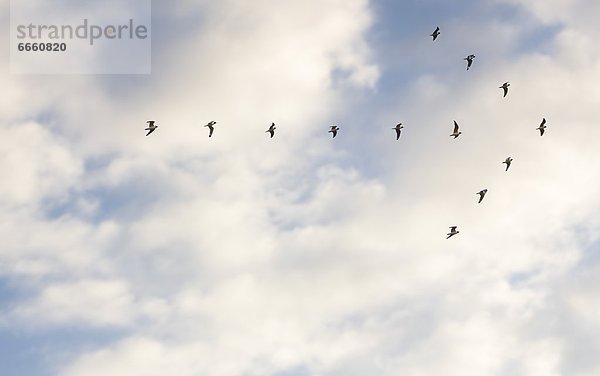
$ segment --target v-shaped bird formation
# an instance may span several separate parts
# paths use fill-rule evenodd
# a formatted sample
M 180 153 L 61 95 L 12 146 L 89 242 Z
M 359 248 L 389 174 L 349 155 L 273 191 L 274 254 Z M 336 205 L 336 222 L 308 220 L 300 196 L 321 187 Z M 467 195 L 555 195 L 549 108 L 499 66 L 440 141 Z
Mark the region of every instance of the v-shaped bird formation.
M 148 136 L 154 132 L 158 127 L 155 120 L 147 120 L 147 127 L 143 130 L 148 131 L 145 136 Z M 462 132 L 458 123 L 455 119 L 453 122 L 454 126 L 452 132 L 449 136 L 456 140 L 462 133 Z M 209 130 L 208 138 L 212 137 L 215 129 L 216 121 L 210 121 L 203 127 L 207 127 Z M 403 123 L 398 123 L 393 129 L 396 135 L 396 140 L 400 139 L 401 133 L 404 128 Z M 543 136 L 547 127 L 545 118 L 542 118 L 540 125 L 535 129 L 540 132 L 540 136 Z M 473 64 L 475 58 L 475 54 L 471 54 L 464 58 L 467 63 L 466 71 L 468 71 Z M 447 235 L 446 239 L 449 239 L 461 232 L 457 230 L 458 226 L 450 226 L 450 231 Z M 503 99 L 508 95 L 510 84 L 509 82 L 504 82 L 499 88 L 503 90 Z M 482 203 L 489 189 L 483 189 L 476 193 L 479 197 L 478 204 Z M 327 133 L 332 133 L 332 138 L 336 137 L 340 128 L 336 125 L 331 125 Z M 440 36 L 441 32 L 439 26 L 429 35 L 434 42 Z M 275 135 L 275 130 L 277 129 L 274 122 L 273 122 L 265 132 L 269 134 L 272 139 Z M 505 171 L 508 171 L 513 161 L 513 158 L 509 156 L 501 163 L 506 165 Z

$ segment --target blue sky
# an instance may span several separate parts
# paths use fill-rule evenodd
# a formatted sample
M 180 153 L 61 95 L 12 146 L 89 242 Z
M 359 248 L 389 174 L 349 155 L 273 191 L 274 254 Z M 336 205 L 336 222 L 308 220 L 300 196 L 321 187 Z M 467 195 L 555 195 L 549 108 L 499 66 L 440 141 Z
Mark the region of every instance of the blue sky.
M 598 126 L 600 93 L 595 84 L 600 75 L 593 17 L 598 7 L 583 0 L 389 1 L 183 1 L 178 8 L 154 1 L 152 12 L 152 76 L 104 75 L 27 76 L 9 74 L 7 47 L 2 55 L 0 110 L 0 166 L 6 183 L 0 187 L 0 361 L 6 375 L 398 375 L 594 375 L 599 373 L 600 329 L 598 294 L 599 209 Z M 155 119 L 160 128 L 148 138 L 143 130 L 147 119 Z M 462 137 L 450 139 L 453 119 L 461 123 Z M 541 138 L 535 129 L 543 116 L 548 120 L 547 133 Z M 215 135 L 209 139 L 204 123 L 216 119 Z M 455 224 L 462 233 L 447 241 L 444 234 Z M 399 142 L 391 128 L 400 121 L 405 127 Z M 465 71 L 465 55 L 477 55 L 471 71 Z M 326 132 L 332 123 L 342 128 L 335 140 Z M 516 160 L 508 173 L 501 163 L 508 155 Z M 507 80 L 512 84 L 506 99 L 498 87 Z M 477 204 L 476 191 L 490 189 L 483 203 Z M 264 132 L 275 121 L 277 134 L 270 140 Z M 443 32 L 435 42 L 428 36 L 437 25 Z M 8 20 L 9 3 L 2 3 L 2 18 Z M 0 34 L 8 47 L 9 34 Z

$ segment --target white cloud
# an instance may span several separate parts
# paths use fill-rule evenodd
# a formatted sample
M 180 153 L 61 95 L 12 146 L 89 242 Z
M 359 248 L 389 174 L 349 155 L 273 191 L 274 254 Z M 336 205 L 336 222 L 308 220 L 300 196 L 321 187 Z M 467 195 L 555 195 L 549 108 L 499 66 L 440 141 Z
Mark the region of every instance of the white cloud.
M 0 157 L 0 168 L 4 173 L 5 183 L 0 189 L 0 206 L 26 206 L 34 208 L 39 205 L 41 200 L 63 195 L 74 186 L 81 176 L 82 170 L 81 162 L 73 155 L 65 141 L 53 136 L 49 131 L 38 124 L 32 123 L 27 123 L 3 127 L 4 136 L 0 142 L 0 147 L 3 151 Z
M 23 169 L 9 173 L 16 186 L 2 188 L 7 208 L 28 203 L 28 211 L 4 213 L 2 274 L 13 279 L 35 278 L 29 287 L 37 292 L 14 303 L 3 324 L 43 328 L 125 327 L 129 335 L 95 350 L 83 351 L 59 366 L 66 375 L 149 375 L 158 374 L 257 375 L 299 370 L 318 375 L 483 374 L 592 374 L 599 366 L 586 355 L 578 367 L 569 349 L 575 338 L 567 332 L 576 325 L 596 332 L 593 279 L 577 280 L 577 272 L 597 240 L 599 200 L 595 117 L 598 92 L 593 79 L 599 75 L 590 34 L 564 26 L 551 41 L 551 52 L 530 51 L 513 55 L 521 34 L 499 19 L 473 37 L 472 49 L 480 47 L 476 68 L 466 74 L 459 56 L 454 70 L 429 64 L 418 70 L 396 102 L 373 115 L 374 136 L 365 141 L 362 125 L 344 123 L 339 137 L 331 141 L 326 127 L 345 111 L 355 115 L 364 108 L 350 108 L 349 87 L 370 92 L 379 75 L 365 36 L 374 19 L 367 1 L 252 3 L 228 1 L 186 5 L 189 12 L 204 14 L 200 32 L 186 34 L 157 57 L 153 77 L 123 82 L 72 77 L 57 90 L 52 79 L 43 80 L 33 102 L 52 109 L 58 119 L 48 130 L 35 123 L 2 128 L 16 141 L 2 145 Z M 64 101 L 46 99 L 53 90 L 79 92 L 88 86 L 89 97 Z M 454 25 L 458 38 L 447 37 L 450 50 L 465 40 L 471 28 Z M 367 154 L 378 154 L 377 171 L 366 171 L 357 161 Z M 399 115 L 406 127 L 400 142 L 395 142 L 391 128 Z M 149 138 L 141 130 L 147 118 L 156 118 L 160 128 Z M 456 141 L 449 138 L 453 118 L 459 121 L 465 133 Z M 443 238 L 448 226 L 457 224 L 462 234 L 450 240 Z M 217 120 L 215 135 L 209 140 L 201 124 Z M 548 120 L 548 133 L 540 138 L 535 129 L 544 115 Z M 279 127 L 272 141 L 263 132 L 273 120 Z M 498 87 L 506 79 L 513 84 L 506 100 Z M 52 216 L 39 202 L 67 208 Z M 477 205 L 475 191 L 490 188 L 483 204 Z M 506 174 L 501 161 L 510 154 L 516 161 Z M 25 117 L 28 111 L 16 109 L 2 119 Z M 27 78 L 8 78 L 15 86 L 26 87 Z M 112 85 L 129 91 L 130 97 L 120 97 Z M 429 52 L 423 49 L 414 58 L 425 58 Z M 186 15 L 173 10 L 174 20 Z
M 134 311 L 133 306 L 134 302 L 126 283 L 115 281 L 101 281 L 84 280 L 74 283 L 67 283 L 52 285 L 44 288 L 39 297 L 18 307 L 13 313 L 18 318 L 34 325 L 38 323 L 77 326 L 82 324 L 96 326 L 125 325 L 133 321 L 131 315 Z M 45 318 L 41 320 L 37 317 L 43 314 Z

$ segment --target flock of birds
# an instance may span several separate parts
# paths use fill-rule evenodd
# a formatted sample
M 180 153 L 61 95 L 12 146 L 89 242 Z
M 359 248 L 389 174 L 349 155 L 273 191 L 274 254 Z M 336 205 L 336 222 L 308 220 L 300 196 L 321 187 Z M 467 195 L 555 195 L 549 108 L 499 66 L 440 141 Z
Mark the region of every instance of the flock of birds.
M 155 120 L 148 120 L 146 131 L 148 131 L 146 136 L 148 136 L 154 132 L 158 127 Z M 215 129 L 216 121 L 211 121 L 203 126 L 209 129 L 208 138 L 212 137 Z M 457 138 L 462 134 L 458 123 L 454 121 L 454 127 L 450 137 Z M 467 64 L 466 70 L 468 71 L 471 67 L 475 58 L 475 54 L 471 54 L 464 58 Z M 398 123 L 395 127 L 391 128 L 396 132 L 396 140 L 399 140 L 403 127 L 402 123 Z M 546 120 L 544 117 L 536 130 L 539 130 L 541 136 L 543 136 L 546 128 Z M 460 233 L 457 229 L 458 226 L 450 226 L 450 231 L 447 236 L 446 240 Z M 505 82 L 498 88 L 503 89 L 503 97 L 506 97 L 508 93 L 510 84 L 509 82 Z M 332 138 L 336 137 L 340 128 L 336 125 L 332 125 L 327 133 L 332 133 Z M 276 128 L 275 123 L 272 123 L 265 133 L 269 133 L 271 139 L 274 137 Z M 479 197 L 478 203 L 481 203 L 488 191 L 486 188 L 476 193 Z M 513 160 L 509 155 L 501 164 L 506 164 L 506 172 L 510 167 Z M 434 42 L 441 33 L 439 27 L 437 27 L 430 36 L 431 36 Z

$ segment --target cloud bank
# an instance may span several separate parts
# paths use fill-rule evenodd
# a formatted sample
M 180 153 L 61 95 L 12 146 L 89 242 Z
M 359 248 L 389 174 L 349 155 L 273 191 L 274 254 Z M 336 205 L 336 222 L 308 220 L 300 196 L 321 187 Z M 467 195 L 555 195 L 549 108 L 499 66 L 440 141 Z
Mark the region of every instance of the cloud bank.
M 155 5 L 153 75 L 148 77 L 42 76 L 2 76 L 0 162 L 7 183 L 0 186 L 0 276 L 9 291 L 0 316 L 1 331 L 27 339 L 23 347 L 37 359 L 28 374 L 100 375 L 365 375 L 598 374 L 600 368 L 595 356 L 600 351 L 598 292 L 599 209 L 598 92 L 593 78 L 600 76 L 592 30 L 575 21 L 591 10 L 584 2 L 561 2 L 541 8 L 532 3 L 490 1 L 458 20 L 439 13 L 442 34 L 435 44 L 417 32 L 397 31 L 371 3 L 362 0 L 317 2 L 293 1 L 282 3 L 230 1 L 182 3 L 183 11 Z M 160 129 L 145 139 L 144 121 L 156 119 Z M 462 57 L 472 52 L 478 56 L 471 71 L 465 73 Z M 456 141 L 447 137 L 456 118 L 464 133 Z M 544 115 L 548 120 L 548 132 L 541 139 L 535 129 Z M 458 225 L 462 234 L 447 241 L 444 236 L 449 225 Z M 209 141 L 203 124 L 216 119 L 215 135 Z M 400 120 L 406 126 L 398 143 L 391 128 Z M 263 131 L 274 121 L 279 129 L 273 141 Z M 342 127 L 334 141 L 326 132 L 331 123 Z M 510 80 L 512 89 L 505 100 L 498 85 Z M 509 154 L 516 160 L 507 174 L 501 163 Z M 490 191 L 480 206 L 475 193 L 485 187 Z M 78 334 L 70 343 L 56 341 L 74 330 Z M 534 26 L 522 23 L 534 13 Z M 494 15 L 498 8 L 512 10 Z

